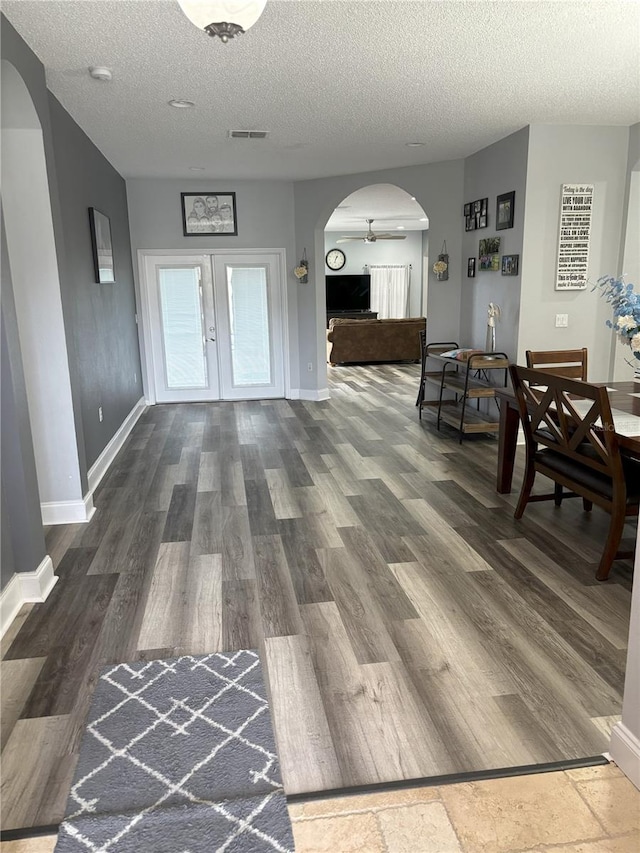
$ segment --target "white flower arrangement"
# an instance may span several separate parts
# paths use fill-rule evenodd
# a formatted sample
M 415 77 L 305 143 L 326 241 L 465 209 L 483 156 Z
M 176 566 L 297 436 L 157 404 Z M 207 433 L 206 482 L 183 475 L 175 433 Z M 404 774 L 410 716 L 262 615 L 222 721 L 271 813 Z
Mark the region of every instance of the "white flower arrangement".
M 611 303 L 613 310 L 613 322 L 608 320 L 607 325 L 615 331 L 623 342 L 628 343 L 635 359 L 640 360 L 640 294 L 635 293 L 633 284 L 624 282 L 623 277 L 603 276 L 598 280 L 593 289 L 600 288 L 603 296 Z

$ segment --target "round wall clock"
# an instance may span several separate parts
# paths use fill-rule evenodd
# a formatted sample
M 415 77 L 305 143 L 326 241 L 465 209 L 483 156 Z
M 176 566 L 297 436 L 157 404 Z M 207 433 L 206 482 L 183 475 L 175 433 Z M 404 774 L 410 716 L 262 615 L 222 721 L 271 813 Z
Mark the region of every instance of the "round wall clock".
M 325 258 L 326 264 L 331 270 L 336 271 L 342 269 L 346 262 L 346 257 L 344 252 L 339 249 L 335 248 L 328 251 Z

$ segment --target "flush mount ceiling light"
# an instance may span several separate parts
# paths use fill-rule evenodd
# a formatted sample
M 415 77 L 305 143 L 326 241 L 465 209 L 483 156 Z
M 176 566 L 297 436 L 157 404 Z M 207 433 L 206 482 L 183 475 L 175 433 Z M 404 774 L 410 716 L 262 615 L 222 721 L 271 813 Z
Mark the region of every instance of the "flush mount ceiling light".
M 405 143 L 407 147 L 421 147 L 425 145 L 425 143 L 420 141 L 413 141 Z
M 266 5 L 266 0 L 178 0 L 179 5 L 186 16 L 194 25 L 202 29 L 212 37 L 218 36 L 224 44 L 230 39 L 245 32 L 259 19 Z
M 194 102 L 188 100 L 178 99 L 172 99 L 167 103 L 172 107 L 179 109 L 187 109 L 192 108 L 195 106 Z
M 88 69 L 90 76 L 94 79 L 99 80 L 104 82 L 108 82 L 112 80 L 112 73 L 110 69 L 106 67 L 102 66 L 92 66 Z

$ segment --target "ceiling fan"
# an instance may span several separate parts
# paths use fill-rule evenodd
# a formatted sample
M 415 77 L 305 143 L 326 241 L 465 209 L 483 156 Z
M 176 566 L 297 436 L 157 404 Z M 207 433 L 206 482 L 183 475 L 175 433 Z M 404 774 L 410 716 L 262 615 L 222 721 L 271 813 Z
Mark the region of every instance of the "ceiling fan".
M 372 229 L 373 219 L 367 219 L 368 231 L 365 235 L 359 236 L 350 236 L 344 235 L 335 242 L 340 243 L 355 240 L 361 240 L 366 244 L 374 243 L 378 240 L 402 240 L 406 239 L 406 235 L 400 235 L 384 233 L 375 234 Z

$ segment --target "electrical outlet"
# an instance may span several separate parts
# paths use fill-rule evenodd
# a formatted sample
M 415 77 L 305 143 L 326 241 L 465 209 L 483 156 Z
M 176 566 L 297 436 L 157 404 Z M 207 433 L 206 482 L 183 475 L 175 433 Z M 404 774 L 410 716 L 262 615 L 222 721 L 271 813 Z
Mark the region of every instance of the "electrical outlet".
M 558 328 L 563 328 L 568 327 L 568 314 L 556 314 L 555 326 Z
M 313 371 L 313 366 L 312 362 L 309 362 L 307 366 L 308 373 Z
M 98 414 L 99 422 L 103 422 L 103 409 L 101 405 L 99 408 L 98 406 Z

